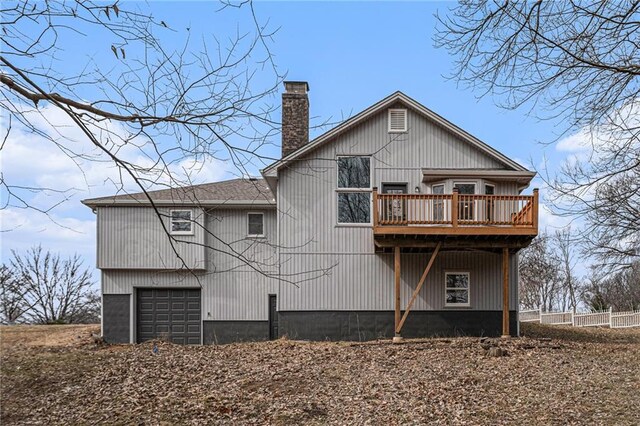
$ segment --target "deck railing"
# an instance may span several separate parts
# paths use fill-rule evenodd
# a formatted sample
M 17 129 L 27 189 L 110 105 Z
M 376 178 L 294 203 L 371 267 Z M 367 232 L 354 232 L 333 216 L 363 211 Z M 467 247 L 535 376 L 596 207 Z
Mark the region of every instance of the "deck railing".
M 452 194 L 378 194 L 377 188 L 373 188 L 374 216 L 374 226 L 404 226 L 427 225 L 441 225 L 454 227 L 467 226 L 504 226 L 537 228 L 538 216 L 538 190 L 534 189 L 533 195 L 467 195 L 459 194 L 456 189 Z

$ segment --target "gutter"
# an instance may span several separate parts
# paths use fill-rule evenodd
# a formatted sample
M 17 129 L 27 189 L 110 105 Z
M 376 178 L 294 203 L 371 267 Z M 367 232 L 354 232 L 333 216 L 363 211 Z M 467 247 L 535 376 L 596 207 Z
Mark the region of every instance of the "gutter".
M 152 202 L 147 199 L 135 200 L 137 199 L 110 199 L 96 200 L 88 199 L 80 201 L 85 205 L 93 209 L 97 207 L 117 206 L 120 207 L 130 206 L 137 207 L 154 205 L 157 206 L 167 206 L 171 207 L 176 206 L 216 207 L 233 208 L 244 208 L 248 207 L 261 208 L 276 208 L 276 202 L 264 200 L 195 200 L 155 200 Z

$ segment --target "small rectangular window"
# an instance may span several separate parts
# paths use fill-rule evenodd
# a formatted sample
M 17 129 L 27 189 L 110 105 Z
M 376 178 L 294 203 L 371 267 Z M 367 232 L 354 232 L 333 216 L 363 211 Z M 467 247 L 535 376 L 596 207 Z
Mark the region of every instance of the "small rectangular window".
M 389 109 L 388 118 L 388 132 L 407 132 L 407 109 Z
M 248 213 L 248 236 L 253 237 L 260 237 L 264 236 L 264 217 L 263 213 Z
M 469 286 L 470 282 L 470 276 L 469 272 L 447 272 L 445 275 L 445 306 L 470 306 L 470 290 Z
M 171 234 L 180 235 L 189 235 L 193 234 L 193 212 L 190 210 L 170 210 L 170 217 L 171 221 L 170 226 L 170 230 Z

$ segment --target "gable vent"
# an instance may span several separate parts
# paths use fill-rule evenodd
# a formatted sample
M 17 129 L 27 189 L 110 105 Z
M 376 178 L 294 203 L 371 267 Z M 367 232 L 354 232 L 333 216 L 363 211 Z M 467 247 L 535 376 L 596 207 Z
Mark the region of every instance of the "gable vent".
M 407 132 L 407 109 L 389 109 L 388 120 L 388 128 L 389 132 Z

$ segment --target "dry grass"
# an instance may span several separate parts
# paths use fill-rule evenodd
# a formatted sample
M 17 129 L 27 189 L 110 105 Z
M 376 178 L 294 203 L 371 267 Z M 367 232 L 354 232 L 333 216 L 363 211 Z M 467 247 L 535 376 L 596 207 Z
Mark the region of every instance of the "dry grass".
M 52 325 L 44 326 L 36 325 L 32 326 L 22 325 L 8 327 L 4 326 L 0 326 L 0 350 L 13 349 L 18 349 L 24 347 L 70 347 L 86 345 L 90 342 L 89 338 L 93 332 L 99 335 L 100 329 L 99 325 Z
M 0 328 L 2 343 L 2 409 L 1 424 L 212 424 L 390 424 L 413 423 L 448 424 L 640 424 L 640 415 L 637 408 L 640 403 L 640 330 L 576 329 L 525 325 L 522 332 L 529 337 L 492 342 L 508 351 L 508 357 L 487 358 L 477 338 L 431 339 L 393 345 L 385 341 L 362 344 L 281 341 L 201 347 L 182 347 L 164 343 L 95 347 L 88 336 L 96 327 L 40 327 Z

